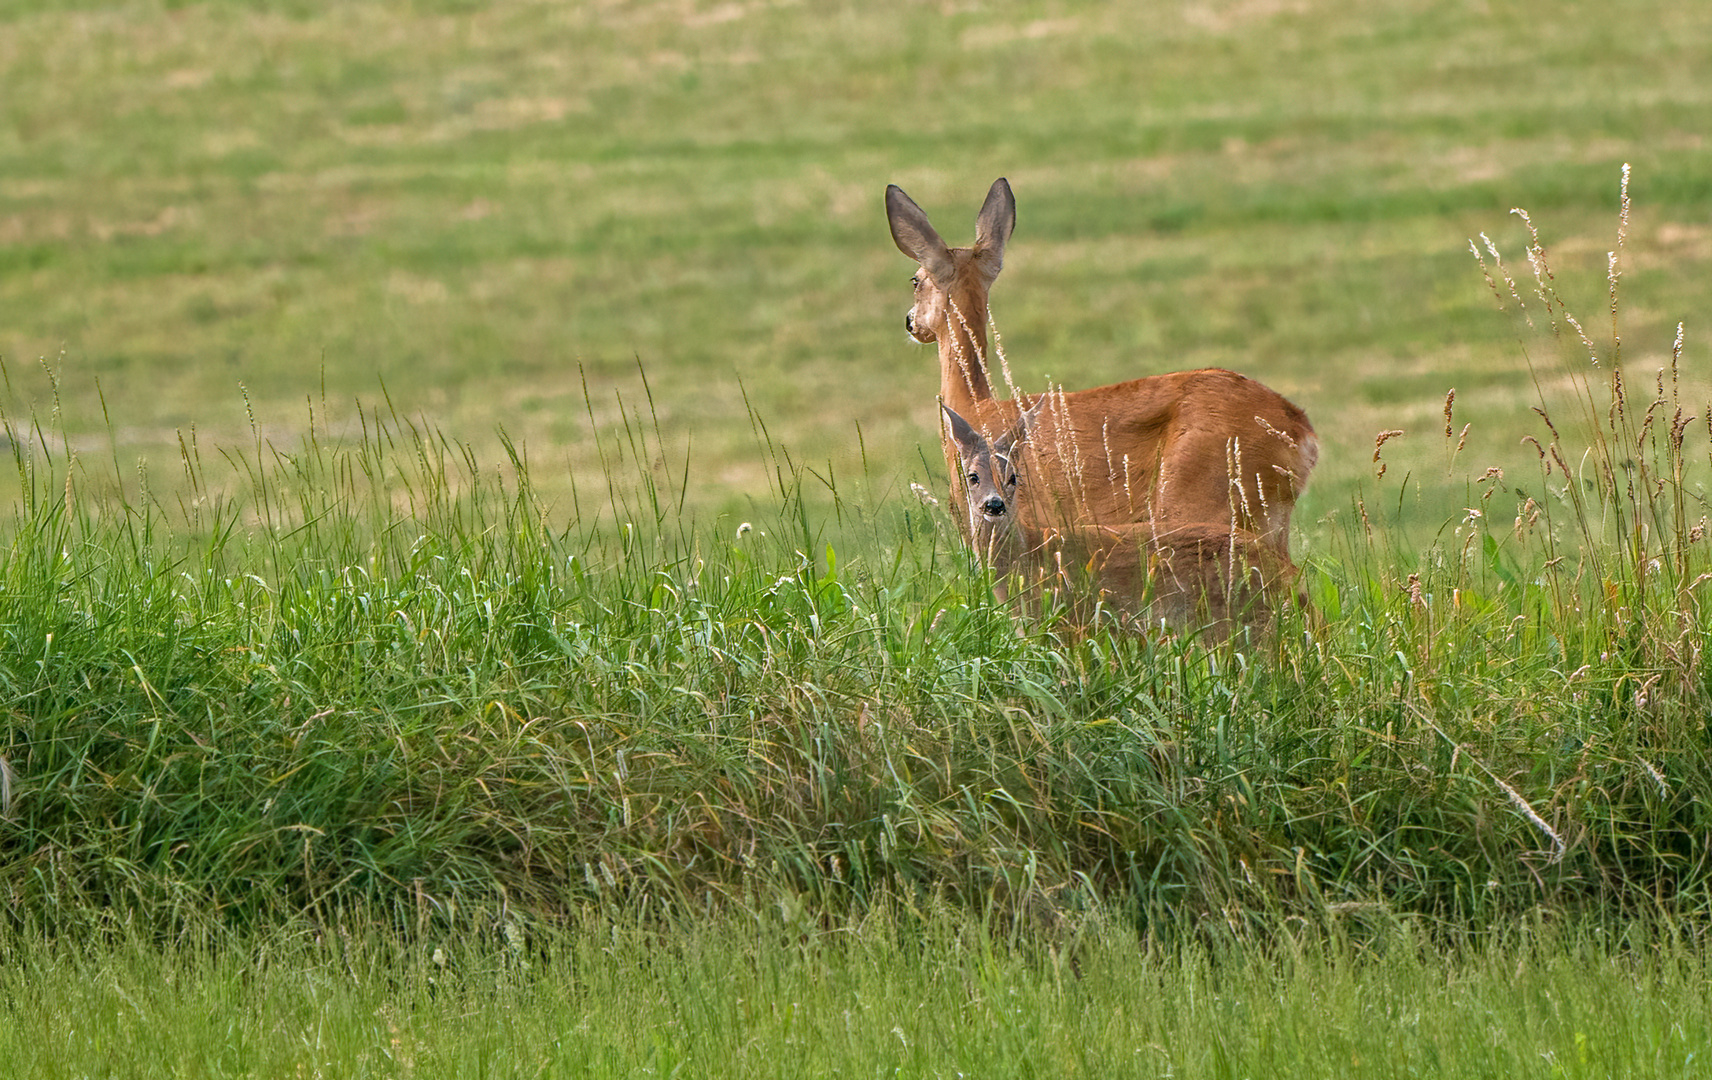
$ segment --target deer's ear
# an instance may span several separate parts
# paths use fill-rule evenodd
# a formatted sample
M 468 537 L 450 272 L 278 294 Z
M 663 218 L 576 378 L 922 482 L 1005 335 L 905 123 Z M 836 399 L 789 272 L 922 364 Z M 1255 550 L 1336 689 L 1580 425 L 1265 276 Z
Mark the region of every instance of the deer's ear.
M 1018 446 L 1027 440 L 1035 428 L 1038 420 L 1049 399 L 1050 394 L 1042 394 L 1032 407 L 1020 414 L 1015 425 L 995 443 L 995 449 L 1003 453 L 1009 454 Z
M 1050 398 L 1050 393 L 1043 393 L 1030 408 L 1019 416 L 1018 426 L 1023 436 L 1027 436 L 1037 425 L 1038 421 Z
M 942 290 L 949 286 L 953 275 L 954 265 L 949 249 L 919 206 L 897 185 L 889 185 L 886 192 L 886 206 L 889 225 L 894 240 L 900 251 L 917 262 Z
M 1016 214 L 1014 196 L 1006 179 L 1000 177 L 991 187 L 976 222 L 976 239 L 973 250 L 986 271 L 989 281 L 996 277 L 1002 267 L 1004 251 L 1015 225 Z
M 966 459 L 974 456 L 987 448 L 986 440 L 962 417 L 948 406 L 941 403 L 942 412 L 949 432 L 961 455 Z

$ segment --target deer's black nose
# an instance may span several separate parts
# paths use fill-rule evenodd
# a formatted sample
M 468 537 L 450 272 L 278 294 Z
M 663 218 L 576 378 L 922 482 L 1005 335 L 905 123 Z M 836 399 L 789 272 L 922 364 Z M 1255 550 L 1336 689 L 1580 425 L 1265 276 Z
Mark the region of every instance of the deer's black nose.
M 1007 506 L 1001 497 L 995 495 L 988 498 L 982 505 L 983 512 L 989 516 L 995 517 L 1003 514 Z

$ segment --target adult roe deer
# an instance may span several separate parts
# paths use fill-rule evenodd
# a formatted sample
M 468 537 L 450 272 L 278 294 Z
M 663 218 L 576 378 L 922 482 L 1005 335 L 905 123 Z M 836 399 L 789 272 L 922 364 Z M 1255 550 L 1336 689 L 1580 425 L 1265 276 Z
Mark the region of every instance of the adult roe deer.
M 978 558 L 994 575 L 994 593 L 1002 601 L 1009 600 L 1011 585 L 1019 584 L 1027 605 L 1041 611 L 1052 601 L 1079 623 L 1091 621 L 1096 603 L 1117 614 L 1183 630 L 1207 629 L 1222 638 L 1237 621 L 1264 625 L 1281 599 L 1302 602 L 1295 590 L 1297 568 L 1254 533 L 1206 523 L 1165 527 L 1152 523 L 1028 525 L 1021 519 L 1017 449 L 1029 438 L 1046 399 L 1020 415 L 1016 426 L 990 441 L 954 410 L 942 404 L 946 430 L 956 447 L 962 480 L 953 484 L 966 490 L 967 533 Z
M 1040 487 L 1024 505 L 1033 525 L 1151 522 L 1161 529 L 1215 525 L 1255 533 L 1287 562 L 1290 512 L 1318 457 L 1318 441 L 1305 412 L 1275 392 L 1242 374 L 1211 368 L 1145 377 L 1096 388 L 1048 393 L 1049 406 L 1027 443 L 1031 480 Z M 948 248 L 919 206 L 897 185 L 887 186 L 886 203 L 891 234 L 900 250 L 919 264 L 906 329 L 916 341 L 938 343 L 941 399 L 979 431 L 1001 432 L 1017 424 L 1020 403 L 994 398 L 988 363 L 988 295 L 999 273 L 1015 220 L 1015 201 L 1006 179 L 995 180 L 977 217 L 975 243 L 967 248 Z M 952 501 L 961 513 L 967 509 L 965 491 L 953 484 Z M 949 433 L 944 442 L 948 463 L 957 458 Z

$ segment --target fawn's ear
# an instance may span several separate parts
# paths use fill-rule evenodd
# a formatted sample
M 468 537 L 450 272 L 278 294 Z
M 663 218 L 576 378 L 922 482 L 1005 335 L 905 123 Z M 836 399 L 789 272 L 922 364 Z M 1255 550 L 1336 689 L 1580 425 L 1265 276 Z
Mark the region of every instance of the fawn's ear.
M 917 262 L 941 289 L 949 288 L 954 275 L 955 265 L 948 247 L 929 221 L 924 211 L 897 185 L 888 185 L 886 192 L 886 206 L 889 225 L 894 240 L 900 251 Z
M 962 459 L 967 460 L 986 450 L 988 445 L 985 439 L 962 417 L 948 406 L 941 403 L 942 412 L 952 438 L 958 447 Z
M 1042 394 L 1032 407 L 1020 414 L 1015 425 L 994 443 L 994 449 L 998 452 L 1008 455 L 1028 439 L 1036 426 L 1038 420 L 1050 397 L 1050 394 Z

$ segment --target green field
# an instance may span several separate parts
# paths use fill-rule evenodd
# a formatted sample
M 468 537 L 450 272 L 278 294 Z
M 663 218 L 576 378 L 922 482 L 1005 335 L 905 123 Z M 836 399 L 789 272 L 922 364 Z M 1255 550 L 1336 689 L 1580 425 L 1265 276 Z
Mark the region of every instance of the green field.
M 1712 251 L 1712 7 L 1660 2 L 1220 0 L 1164 6 L 995 3 L 89 3 L 17 0 L 0 8 L 0 354 L 6 446 L 0 568 L 0 1071 L 20 1075 L 656 1075 L 1695 1076 L 1712 1050 L 1704 1009 L 1712 888 L 1712 684 L 1705 669 L 1710 398 L 1704 284 Z M 911 267 L 888 237 L 881 195 L 898 182 L 961 244 L 989 183 L 1006 175 L 1020 204 L 994 316 L 1018 384 L 1083 386 L 1208 364 L 1252 374 L 1307 409 L 1325 446 L 1294 526 L 1311 611 L 1224 644 L 1026 621 L 992 600 L 945 515 L 909 490 L 941 491 L 934 353 L 903 340 Z M 1518 207 L 1528 209 L 1550 269 L 1535 276 Z

